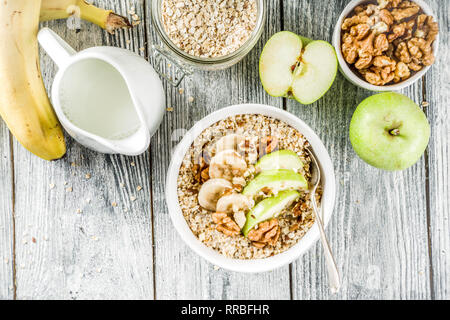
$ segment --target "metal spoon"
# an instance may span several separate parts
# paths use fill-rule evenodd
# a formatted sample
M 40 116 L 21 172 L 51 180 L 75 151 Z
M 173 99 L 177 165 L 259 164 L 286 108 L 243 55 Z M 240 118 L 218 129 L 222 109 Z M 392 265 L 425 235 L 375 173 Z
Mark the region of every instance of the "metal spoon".
M 324 252 L 328 273 L 328 278 L 331 292 L 336 293 L 339 291 L 341 283 L 339 273 L 329 244 L 327 240 L 321 215 L 318 210 L 315 196 L 316 190 L 320 182 L 321 176 L 320 168 L 314 155 L 312 148 L 308 147 L 306 149 L 308 152 L 312 161 L 310 169 L 311 177 L 309 188 L 310 195 L 310 199 L 314 210 L 316 219 L 320 232 L 320 236 Z

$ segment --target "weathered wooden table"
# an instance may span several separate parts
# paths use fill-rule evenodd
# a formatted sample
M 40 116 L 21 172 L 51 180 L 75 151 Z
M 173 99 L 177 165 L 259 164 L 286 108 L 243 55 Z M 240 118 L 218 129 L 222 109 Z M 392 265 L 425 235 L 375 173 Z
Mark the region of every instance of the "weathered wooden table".
M 425 78 L 403 92 L 418 103 L 430 102 L 424 110 L 432 126 L 432 136 L 426 153 L 416 165 L 403 172 L 383 172 L 367 165 L 355 155 L 349 142 L 348 127 L 353 111 L 360 101 L 373 93 L 353 86 L 339 74 L 330 91 L 312 106 L 303 106 L 293 101 L 268 97 L 260 84 L 257 65 L 262 46 L 273 33 L 282 30 L 290 30 L 309 37 L 331 41 L 332 28 L 347 1 L 267 0 L 269 9 L 264 34 L 255 49 L 239 64 L 220 72 L 199 72 L 181 83 L 184 93 L 166 84 L 167 107 L 173 107 L 173 112 L 167 112 L 159 131 L 153 137 L 150 150 L 140 157 L 97 154 L 82 147 L 69 138 L 67 158 L 54 162 L 46 162 L 30 154 L 12 138 L 3 122 L 0 123 L 0 299 L 82 299 L 86 298 L 189 299 L 446 299 L 450 298 L 450 148 L 450 77 L 449 0 L 428 0 L 439 17 L 441 36 L 439 59 Z M 233 104 L 248 102 L 263 103 L 284 109 L 298 116 L 311 126 L 324 141 L 335 166 L 338 190 L 335 212 L 327 232 L 343 277 L 343 287 L 339 294 L 331 295 L 327 289 L 326 270 L 319 242 L 305 255 L 290 265 L 268 273 L 251 275 L 228 272 L 217 268 L 200 258 L 185 245 L 172 226 L 164 199 L 165 177 L 172 149 L 180 139 L 177 129 L 188 129 L 198 120 L 215 110 Z M 65 21 L 46 23 L 77 49 L 100 45 L 121 46 L 147 57 L 152 43 L 159 42 L 150 21 L 150 0 L 104 0 L 94 3 L 126 15 L 133 6 L 143 22 L 132 30 L 118 32 L 113 36 L 88 23 L 83 23 L 80 33 L 67 29 Z M 42 53 L 42 67 L 46 85 L 50 86 L 57 67 Z

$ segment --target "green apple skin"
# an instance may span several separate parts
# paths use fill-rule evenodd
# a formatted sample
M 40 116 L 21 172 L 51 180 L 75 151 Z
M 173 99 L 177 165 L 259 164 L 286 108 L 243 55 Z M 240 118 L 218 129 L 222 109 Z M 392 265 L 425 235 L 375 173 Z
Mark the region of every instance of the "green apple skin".
M 272 170 L 264 171 L 260 173 L 252 180 L 247 185 L 242 192 L 243 195 L 250 196 L 256 196 L 264 188 L 268 188 L 272 190 L 282 191 L 290 189 L 297 190 L 308 190 L 308 185 L 307 181 L 303 175 L 295 172 L 291 170 L 283 169 L 279 169 L 277 170 Z
M 377 94 L 367 98 L 359 104 L 352 118 L 350 125 L 350 141 L 356 153 L 366 162 L 374 167 L 390 171 L 403 170 L 411 166 L 417 162 L 426 149 L 430 136 L 430 126 L 426 117 L 422 110 L 410 99 L 402 94 L 391 92 Z
M 315 41 L 288 31 L 283 31 L 273 35 L 265 45 L 260 57 L 259 66 L 259 73 L 262 85 L 267 93 L 274 97 L 281 97 L 292 98 L 303 104 L 310 104 L 321 98 L 329 89 L 334 82 L 338 68 L 338 63 L 336 53 L 332 45 L 325 41 L 319 40 Z M 293 71 L 292 66 L 299 62 L 299 66 Z
M 291 204 L 299 198 L 300 194 L 299 192 L 292 190 L 280 192 L 277 196 L 273 197 L 267 198 L 258 203 L 254 208 L 247 213 L 247 219 L 245 224 L 242 230 L 243 236 L 247 236 L 249 231 L 259 223 L 278 216 L 287 206 Z
M 268 154 L 264 156 L 256 163 L 255 167 L 257 171 L 263 171 L 281 169 L 287 169 L 292 170 L 296 172 L 301 169 L 304 165 L 300 158 L 294 151 L 288 150 L 280 150 Z

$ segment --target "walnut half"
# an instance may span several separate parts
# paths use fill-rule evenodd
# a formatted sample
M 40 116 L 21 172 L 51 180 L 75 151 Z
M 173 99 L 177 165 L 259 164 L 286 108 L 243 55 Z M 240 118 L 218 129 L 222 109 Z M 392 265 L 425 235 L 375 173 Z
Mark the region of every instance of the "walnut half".
M 212 216 L 213 220 L 216 225 L 216 230 L 217 230 L 228 236 L 235 236 L 239 234 L 240 233 L 240 229 L 236 222 L 229 217 L 226 213 L 222 213 L 216 212 L 212 214 Z
M 251 240 L 253 245 L 258 248 L 262 248 L 268 245 L 274 246 L 278 240 L 280 235 L 280 229 L 277 218 L 274 218 L 267 221 L 260 223 L 257 228 L 252 229 L 248 234 L 248 239 Z

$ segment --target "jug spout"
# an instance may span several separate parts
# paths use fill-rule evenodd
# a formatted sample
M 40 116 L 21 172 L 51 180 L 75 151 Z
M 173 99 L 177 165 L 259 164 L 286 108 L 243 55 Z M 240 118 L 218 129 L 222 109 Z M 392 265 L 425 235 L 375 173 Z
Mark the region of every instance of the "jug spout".
M 97 141 L 110 149 L 110 153 L 114 153 L 126 155 L 131 156 L 135 156 L 141 154 L 147 150 L 149 146 L 150 142 L 150 135 L 148 130 L 145 125 L 141 125 L 134 134 L 123 137 L 117 137 L 117 140 L 110 139 L 106 139 L 101 137 L 97 137 Z

